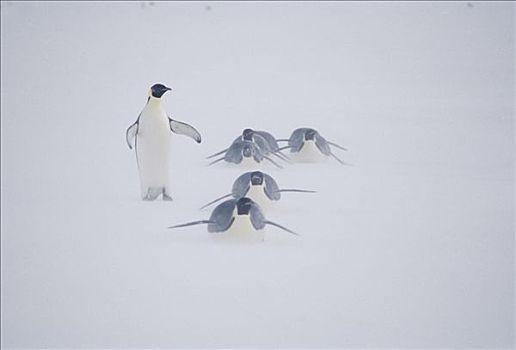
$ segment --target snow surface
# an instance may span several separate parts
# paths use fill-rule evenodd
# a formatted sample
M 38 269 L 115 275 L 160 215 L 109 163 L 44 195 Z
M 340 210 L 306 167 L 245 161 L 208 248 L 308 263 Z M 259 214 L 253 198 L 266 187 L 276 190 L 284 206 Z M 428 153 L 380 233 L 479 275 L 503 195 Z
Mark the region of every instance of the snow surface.
M 2 266 L 2 346 L 6 348 L 109 347 L 452 347 L 509 348 L 515 346 L 514 184 L 515 6 L 514 2 L 332 3 L 299 2 L 253 3 L 182 2 L 172 3 L 2 2 L 1 6 Z M 166 226 L 209 217 L 210 210 L 198 211 L 199 206 L 230 191 L 232 182 L 243 170 L 219 163 L 209 168 L 204 157 L 227 146 L 246 127 L 266 130 L 283 139 L 298 127 L 314 127 L 325 137 L 350 149 L 336 154 L 354 166 L 342 166 L 332 159 L 323 164 L 294 164 L 281 169 L 266 164 L 260 169 L 273 175 L 281 187 L 315 189 L 317 194 L 287 193 L 266 212 L 267 217 L 300 233 L 300 238 L 270 227 L 262 244 L 232 244 L 212 238 L 202 226 L 167 231 Z M 174 138 L 173 202 L 141 202 L 135 157 L 125 144 L 125 131 L 145 105 L 148 88 L 158 81 L 174 88 L 164 99 L 165 109 L 176 119 L 186 121 L 199 129 L 204 139 L 200 146 L 186 137 Z

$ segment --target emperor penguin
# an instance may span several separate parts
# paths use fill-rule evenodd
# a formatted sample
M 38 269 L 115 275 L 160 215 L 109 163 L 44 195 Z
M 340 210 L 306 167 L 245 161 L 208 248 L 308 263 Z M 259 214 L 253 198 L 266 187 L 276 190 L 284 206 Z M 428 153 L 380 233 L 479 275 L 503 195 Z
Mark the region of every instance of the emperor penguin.
M 238 140 L 233 142 L 229 148 L 225 152 L 224 156 L 209 163 L 209 166 L 224 160 L 229 163 L 240 164 L 244 167 L 253 167 L 264 159 L 266 159 L 277 167 L 280 168 L 284 168 L 269 157 L 263 154 L 258 145 L 253 141 L 242 140 Z
M 333 146 L 342 150 L 347 151 L 347 149 L 335 143 L 328 141 L 323 137 L 320 134 L 317 130 L 310 128 L 299 128 L 293 131 L 289 139 L 281 139 L 277 141 L 288 141 L 288 145 L 280 148 L 278 150 L 290 149 L 292 160 L 299 162 L 313 162 L 324 161 L 330 156 L 343 165 L 350 165 L 344 162 L 333 153 L 330 146 Z
M 163 200 L 172 200 L 169 181 L 170 161 L 170 139 L 171 133 L 181 134 L 194 139 L 197 143 L 201 143 L 201 136 L 195 128 L 185 123 L 173 119 L 168 116 L 162 107 L 162 97 L 166 92 L 172 89 L 160 83 L 153 85 L 150 89 L 148 95 L 147 102 L 137 119 L 133 124 L 129 126 L 126 132 L 126 141 L 131 150 L 133 147 L 133 139 L 136 153 L 136 157 L 140 180 L 141 196 L 143 200 L 154 200 L 161 195 Z
M 264 235 L 262 230 L 268 225 L 274 226 L 292 234 L 297 235 L 297 233 L 275 222 L 266 219 L 259 205 L 246 196 L 238 199 L 230 199 L 223 202 L 214 208 L 208 220 L 200 220 L 183 224 L 169 226 L 170 229 L 202 224 L 207 224 L 208 232 L 215 233 L 224 233 L 225 238 L 236 238 L 237 240 L 254 241 L 252 240 L 263 241 Z
M 251 199 L 263 209 L 267 208 L 269 203 L 272 201 L 278 201 L 281 197 L 281 193 L 286 192 L 314 193 L 316 191 L 299 189 L 280 189 L 276 181 L 268 174 L 258 171 L 254 171 L 250 172 L 247 172 L 241 175 L 234 181 L 231 192 L 212 201 L 200 208 L 203 209 L 221 200 L 232 196 L 233 198 L 238 199 L 243 197 L 247 197 Z
M 233 142 L 234 143 L 241 141 L 247 141 L 254 142 L 258 147 L 263 154 L 263 155 L 267 155 L 271 154 L 285 161 L 288 161 L 288 157 L 282 153 L 279 149 L 280 148 L 277 141 L 273 135 L 268 132 L 264 131 L 254 130 L 250 128 L 245 128 L 241 135 L 236 138 Z M 228 148 L 213 154 L 206 158 L 209 159 L 224 153 L 228 151 L 229 147 Z

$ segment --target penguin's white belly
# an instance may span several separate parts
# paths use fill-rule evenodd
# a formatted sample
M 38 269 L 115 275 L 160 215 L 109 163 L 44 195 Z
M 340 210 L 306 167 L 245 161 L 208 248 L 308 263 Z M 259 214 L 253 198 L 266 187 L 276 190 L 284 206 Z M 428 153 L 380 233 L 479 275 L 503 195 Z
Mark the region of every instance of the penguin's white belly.
M 249 215 L 236 215 L 232 225 L 231 226 L 227 231 L 226 233 L 228 234 L 243 235 L 248 235 L 256 232 L 250 220 L 250 219 Z
M 230 228 L 224 232 L 215 234 L 213 237 L 218 240 L 228 241 L 229 242 L 262 242 L 264 239 L 264 234 L 263 230 L 255 230 L 250 220 L 249 215 L 235 215 L 234 220 Z
M 147 118 L 143 114 L 139 127 L 136 148 L 138 159 L 138 163 L 143 197 L 149 188 L 157 188 L 161 187 L 166 189 L 169 185 L 170 147 L 170 131 L 168 127 L 168 122 L 165 118 L 156 118 L 155 116 Z
M 266 195 L 265 193 L 263 184 L 261 185 L 251 185 L 247 193 L 246 192 L 246 197 L 250 198 L 251 199 L 259 205 L 262 210 L 264 210 L 270 207 L 271 201 Z
M 257 167 L 261 163 L 256 162 L 253 157 L 243 157 L 242 161 L 239 164 L 240 167 L 246 169 L 253 169 Z
M 329 157 L 320 152 L 316 145 L 314 141 L 310 140 L 305 141 L 303 146 L 299 152 L 291 152 L 290 157 L 293 161 L 298 162 L 307 163 L 318 162 L 322 162 L 326 161 Z

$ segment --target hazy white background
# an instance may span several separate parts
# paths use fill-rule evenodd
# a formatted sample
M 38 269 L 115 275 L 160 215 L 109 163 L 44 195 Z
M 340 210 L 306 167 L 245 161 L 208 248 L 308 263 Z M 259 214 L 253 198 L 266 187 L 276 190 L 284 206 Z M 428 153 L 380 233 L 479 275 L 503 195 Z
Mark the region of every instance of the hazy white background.
M 1 197 L 2 347 L 451 347 L 514 348 L 514 227 L 515 3 L 349 3 L 201 3 L 1 2 Z M 280 138 L 299 126 L 315 127 L 326 137 L 351 149 L 347 152 L 335 151 L 354 167 L 344 167 L 334 162 L 317 165 L 293 165 L 281 170 L 264 167 L 282 186 L 319 190 L 317 195 L 289 194 L 268 213 L 268 217 L 303 234 L 300 238 L 269 228 L 263 245 L 227 244 L 213 241 L 202 226 L 170 232 L 168 225 L 207 217 L 210 213 L 196 208 L 227 191 L 241 170 L 221 166 L 207 167 L 204 156 L 223 148 L 246 127 L 268 130 Z M 125 131 L 145 105 L 148 88 L 158 81 L 174 88 L 163 100 L 172 117 L 189 122 L 200 130 L 205 140 L 199 145 L 184 137 L 175 139 L 174 202 L 141 202 L 134 154 L 125 145 Z

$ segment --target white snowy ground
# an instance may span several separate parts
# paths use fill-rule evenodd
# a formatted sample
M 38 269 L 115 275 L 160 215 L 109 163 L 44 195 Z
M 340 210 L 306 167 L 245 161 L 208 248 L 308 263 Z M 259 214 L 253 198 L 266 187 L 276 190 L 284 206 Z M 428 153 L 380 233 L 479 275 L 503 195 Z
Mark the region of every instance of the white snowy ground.
M 2 346 L 6 348 L 147 347 L 451 347 L 514 348 L 514 183 L 515 3 L 249 3 L 170 3 L 2 2 L 1 11 L 2 261 Z M 270 228 L 263 244 L 228 244 L 213 240 L 203 226 L 167 231 L 169 225 L 209 217 L 209 211 L 197 211 L 199 206 L 229 190 L 232 182 L 242 171 L 221 165 L 208 167 L 204 156 L 223 148 L 247 126 L 267 130 L 282 138 L 299 126 L 314 126 L 326 137 L 349 148 L 350 152 L 335 151 L 351 168 L 334 163 L 261 168 L 275 177 L 281 186 L 319 190 L 317 194 L 289 194 L 268 213 L 268 217 L 302 234 L 298 237 Z M 185 137 L 175 138 L 174 202 L 141 202 L 135 156 L 125 145 L 125 131 L 144 106 L 149 85 L 160 81 L 174 88 L 164 99 L 165 108 L 177 119 L 187 121 L 199 129 L 205 139 L 200 146 Z

